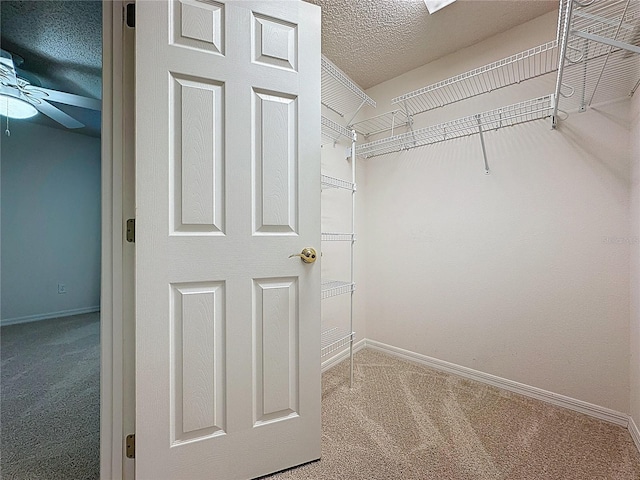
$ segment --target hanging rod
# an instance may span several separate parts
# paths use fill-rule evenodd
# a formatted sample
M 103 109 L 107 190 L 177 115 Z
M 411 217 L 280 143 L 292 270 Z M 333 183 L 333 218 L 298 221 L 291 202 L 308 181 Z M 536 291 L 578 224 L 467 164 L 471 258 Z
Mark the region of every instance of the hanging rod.
M 413 131 L 360 145 L 356 147 L 357 154 L 362 157 L 369 158 L 386 154 L 428 145 L 452 139 L 477 134 L 481 131 L 493 130 L 551 116 L 554 106 L 554 94 L 533 99 L 481 113 Z M 488 165 L 484 166 L 488 171 Z
M 466 99 L 497 89 L 511 85 L 555 71 L 558 64 L 558 41 L 554 40 L 489 64 L 394 98 L 391 103 L 405 106 L 407 114 L 411 116 Z

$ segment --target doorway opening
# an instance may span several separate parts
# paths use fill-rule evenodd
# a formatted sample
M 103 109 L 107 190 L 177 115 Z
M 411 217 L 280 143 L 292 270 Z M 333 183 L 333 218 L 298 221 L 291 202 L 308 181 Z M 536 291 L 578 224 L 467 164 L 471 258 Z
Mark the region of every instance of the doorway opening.
M 1 2 L 2 98 L 17 98 L 33 110 L 33 116 L 19 119 L 7 100 L 0 101 L 1 139 L 1 321 L 0 335 L 2 367 L 0 386 L 2 390 L 1 421 L 2 474 L 7 478 L 100 478 L 100 406 L 101 184 L 102 3 L 98 1 L 66 2 Z

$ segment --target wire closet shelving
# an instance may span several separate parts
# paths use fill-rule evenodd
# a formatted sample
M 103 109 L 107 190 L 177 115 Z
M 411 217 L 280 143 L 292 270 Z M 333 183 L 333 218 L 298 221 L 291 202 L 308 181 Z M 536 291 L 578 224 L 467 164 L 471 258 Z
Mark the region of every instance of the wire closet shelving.
M 402 106 L 408 115 L 412 116 L 467 99 L 482 94 L 556 71 L 558 63 L 558 41 L 554 40 L 480 67 L 399 96 L 393 99 L 391 103 Z
M 432 144 L 475 134 L 480 134 L 481 138 L 484 131 L 493 130 L 551 116 L 555 105 L 553 94 L 545 96 L 533 99 L 443 123 L 359 145 L 356 150 L 358 155 L 368 158 Z M 485 155 L 485 171 L 489 171 Z
M 634 94 L 640 83 L 640 0 L 563 0 L 560 4 L 562 21 L 560 51 L 560 61 L 556 86 L 557 103 L 554 112 L 554 126 L 557 122 L 559 112 L 585 111 L 589 106 L 629 97 Z
M 357 149 L 357 155 L 367 158 L 410 149 L 479 133 L 486 174 L 489 172 L 483 133 L 488 130 L 493 130 L 550 116 L 555 106 L 554 95 L 540 97 L 416 130 L 413 129 L 413 117 L 420 114 L 502 88 L 557 71 L 559 55 L 558 38 L 556 39 L 413 91 L 404 94 L 392 99 L 391 103 L 400 107 L 405 116 L 406 133 L 394 134 L 393 130 L 391 136 L 359 145 Z M 387 117 L 385 129 L 379 128 L 375 133 L 391 130 Z M 559 36 L 563 18 L 559 18 L 557 35 Z M 375 119 L 358 122 L 367 125 Z M 354 124 L 354 128 L 358 129 L 358 124 Z
M 329 141 L 329 143 L 338 141 L 342 138 L 351 139 L 352 133 L 348 129 L 324 116 L 321 116 L 321 131 L 323 139 Z
M 337 327 L 335 327 L 323 331 L 321 335 L 321 357 L 324 357 L 339 350 L 344 347 L 348 346 L 353 341 L 354 333 Z
M 322 236 L 321 241 L 356 241 L 356 233 L 322 233 L 321 236 Z
M 393 136 L 396 130 L 396 129 L 409 126 L 411 122 L 410 118 L 407 115 L 402 109 L 396 109 L 361 121 L 355 122 L 349 126 L 365 138 L 390 131 Z
M 324 188 L 336 188 L 348 190 L 353 191 L 355 188 L 355 184 L 352 182 L 323 174 L 321 177 L 321 186 Z
M 324 107 L 345 120 L 344 125 L 322 116 L 321 127 L 323 140 L 331 141 L 335 143 L 342 139 L 348 140 L 350 144 L 349 158 L 351 162 L 351 180 L 346 180 L 322 174 L 321 183 L 322 189 L 338 189 L 348 192 L 351 199 L 351 232 L 323 232 L 320 239 L 324 242 L 347 242 L 350 246 L 350 281 L 343 281 L 323 279 L 321 287 L 321 299 L 326 299 L 341 295 L 349 295 L 348 326 L 342 321 L 336 323 L 334 318 L 327 327 L 323 324 L 321 338 L 321 358 L 332 354 L 348 346 L 350 363 L 350 385 L 353 385 L 353 343 L 356 335 L 353 329 L 353 320 L 354 312 L 353 295 L 355 291 L 354 270 L 354 259 L 356 235 L 355 230 L 356 182 L 356 146 L 357 132 L 351 123 L 363 106 L 368 105 L 375 108 L 376 102 L 335 65 L 323 56 L 322 61 L 322 83 L 321 102 Z M 346 120 L 348 114 L 350 120 Z
M 348 326 L 336 327 L 333 323 L 325 328 L 323 324 L 321 338 L 321 358 L 337 351 L 349 345 L 350 373 L 350 385 L 353 385 L 353 343 L 355 336 L 353 329 L 353 295 L 355 291 L 354 272 L 354 250 L 356 238 L 355 229 L 355 196 L 356 192 L 355 173 L 355 164 L 356 160 L 355 149 L 356 133 L 351 133 L 351 167 L 352 177 L 349 181 L 326 175 L 322 175 L 321 184 L 323 188 L 346 190 L 351 195 L 351 232 L 347 233 L 323 232 L 320 239 L 324 242 L 350 242 L 350 281 L 344 281 L 323 279 L 321 283 L 321 299 L 326 299 L 341 295 L 350 295 L 349 318 Z
M 376 102 L 370 97 L 354 82 L 336 66 L 330 61 L 326 57 L 322 56 L 321 61 L 321 101 L 322 105 L 344 118 L 348 115 L 352 117 L 345 123 L 349 124 L 358 112 L 364 105 L 368 105 L 372 107 L 376 107 Z

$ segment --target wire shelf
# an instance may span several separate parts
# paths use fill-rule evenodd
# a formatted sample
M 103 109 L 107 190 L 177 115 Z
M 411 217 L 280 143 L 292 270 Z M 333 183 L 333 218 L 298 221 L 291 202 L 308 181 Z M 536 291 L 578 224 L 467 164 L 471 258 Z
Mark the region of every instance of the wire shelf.
M 391 103 L 403 105 L 409 115 L 414 115 L 447 105 L 504 87 L 543 75 L 557 70 L 558 62 L 558 41 L 554 40 L 489 64 L 394 98 Z
M 540 97 L 508 106 L 424 128 L 403 134 L 359 145 L 356 150 L 358 155 L 368 158 L 436 143 L 479 133 L 481 128 L 484 131 L 506 127 L 551 116 L 554 106 L 554 94 L 543 97 Z
M 321 233 L 321 241 L 356 241 L 356 233 Z
M 322 56 L 321 63 L 322 70 L 321 83 L 321 92 L 322 104 L 326 107 L 342 116 L 348 113 L 356 113 L 364 104 L 375 107 L 377 103 L 371 98 L 354 82 L 349 77 L 330 61 L 326 57 Z
M 355 332 L 351 332 L 347 330 L 343 330 L 338 328 L 331 328 L 321 332 L 321 358 L 340 349 L 350 344 L 355 336 Z
M 360 134 L 366 138 L 370 136 L 390 131 L 392 136 L 396 128 L 406 127 L 409 123 L 409 119 L 404 111 L 399 109 L 375 116 L 365 120 L 353 123 L 350 127 L 356 130 L 356 132 Z
M 339 124 L 329 119 L 322 115 L 321 120 L 321 131 L 324 138 L 334 142 L 339 140 L 344 137 L 344 138 L 351 139 L 352 136 L 351 131 Z
M 351 191 L 355 191 L 355 184 L 352 182 L 344 180 L 334 177 L 322 174 L 321 179 L 321 186 L 327 188 L 336 188 L 343 189 Z
M 636 0 L 603 0 L 579 3 L 573 0 L 565 0 L 563 35 L 561 46 L 564 56 L 561 61 L 556 88 L 557 110 L 566 112 L 586 110 L 588 106 L 629 97 L 635 92 L 640 81 L 640 2 Z
M 321 283 L 322 299 L 330 298 L 331 297 L 350 293 L 355 291 L 355 283 L 346 282 L 340 281 L 332 281 L 328 280 Z

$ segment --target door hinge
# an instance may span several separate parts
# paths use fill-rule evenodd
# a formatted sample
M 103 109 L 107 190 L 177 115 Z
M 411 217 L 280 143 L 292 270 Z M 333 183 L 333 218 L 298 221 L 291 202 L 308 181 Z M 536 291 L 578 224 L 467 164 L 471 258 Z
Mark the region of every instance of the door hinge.
M 128 219 L 126 222 L 126 240 L 131 243 L 135 242 L 135 219 Z
M 127 27 L 131 28 L 135 28 L 135 3 L 127 3 L 125 7 L 124 16 L 125 23 Z
M 126 457 L 131 459 L 135 458 L 135 434 L 130 434 L 126 436 L 125 444 L 126 456 Z

